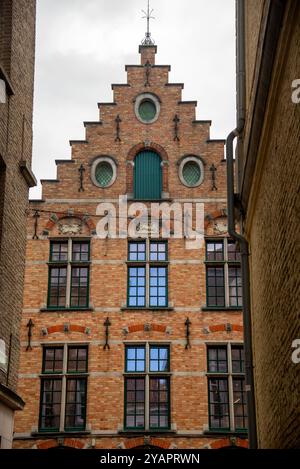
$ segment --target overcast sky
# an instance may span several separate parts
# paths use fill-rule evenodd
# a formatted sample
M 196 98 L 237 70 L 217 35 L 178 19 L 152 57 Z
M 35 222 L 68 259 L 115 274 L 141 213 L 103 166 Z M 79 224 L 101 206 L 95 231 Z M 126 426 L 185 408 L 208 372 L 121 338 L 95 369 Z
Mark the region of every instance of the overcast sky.
M 85 139 L 83 120 L 99 120 L 97 102 L 112 101 L 111 83 L 126 83 L 125 64 L 139 64 L 138 47 L 146 32 L 146 24 L 142 17 L 141 10 L 146 8 L 147 0 L 37 0 L 35 93 L 34 106 L 33 170 L 37 178 L 56 178 L 55 159 L 66 159 L 71 157 L 70 139 Z M 197 119 L 212 119 L 211 138 L 225 138 L 235 125 L 235 23 L 234 0 L 151 0 L 155 18 L 151 23 L 151 32 L 157 46 L 156 64 L 171 64 L 170 82 L 181 82 L 185 84 L 183 100 L 198 100 Z M 39 198 L 41 194 L 40 185 L 30 191 L 30 198 Z

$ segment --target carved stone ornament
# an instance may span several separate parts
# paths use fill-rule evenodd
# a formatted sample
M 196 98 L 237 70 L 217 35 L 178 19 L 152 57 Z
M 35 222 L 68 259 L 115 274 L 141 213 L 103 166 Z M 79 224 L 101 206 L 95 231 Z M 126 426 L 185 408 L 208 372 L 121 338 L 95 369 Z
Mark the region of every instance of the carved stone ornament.
M 58 225 L 59 231 L 60 234 L 67 235 L 72 235 L 81 234 L 82 228 L 82 224 L 80 223 L 71 223 L 69 224 L 60 224 Z
M 147 236 L 151 234 L 154 235 L 159 235 L 159 227 L 157 223 L 153 222 L 144 221 L 140 221 L 137 227 L 136 231 L 138 232 L 140 236 Z
M 213 229 L 215 233 L 219 234 L 223 234 L 227 232 L 227 224 L 225 220 L 215 220 L 213 224 Z

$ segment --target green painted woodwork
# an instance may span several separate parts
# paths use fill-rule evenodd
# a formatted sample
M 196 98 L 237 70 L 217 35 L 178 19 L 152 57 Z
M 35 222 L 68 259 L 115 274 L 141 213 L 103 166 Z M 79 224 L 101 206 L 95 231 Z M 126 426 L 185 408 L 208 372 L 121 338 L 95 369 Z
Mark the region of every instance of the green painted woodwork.
M 134 197 L 138 200 L 158 200 L 161 198 L 162 186 L 162 178 L 161 157 L 155 152 L 146 150 L 139 153 L 135 158 L 134 173 Z

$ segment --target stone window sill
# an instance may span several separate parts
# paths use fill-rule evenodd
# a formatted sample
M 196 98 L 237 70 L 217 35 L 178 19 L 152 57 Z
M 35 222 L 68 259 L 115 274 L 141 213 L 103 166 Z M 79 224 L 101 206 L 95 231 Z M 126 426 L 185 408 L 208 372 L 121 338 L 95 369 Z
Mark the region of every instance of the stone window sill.
M 47 308 L 42 308 L 41 307 L 40 312 L 59 312 L 63 313 L 65 312 L 69 312 L 94 311 L 94 309 L 89 307 L 75 308 L 49 308 L 45 307 Z
M 204 306 L 206 307 L 201 307 L 201 310 L 205 312 L 214 312 L 218 311 L 219 312 L 228 311 L 232 311 L 241 312 L 243 309 L 243 307 L 211 307 L 213 306 L 208 307 Z
M 121 307 L 121 311 L 143 311 L 141 312 L 148 311 L 174 311 L 174 308 L 172 307 L 131 307 L 125 306 L 127 307 Z
M 41 431 L 31 432 L 32 437 L 37 437 L 41 438 L 43 437 L 47 438 L 52 437 L 65 437 L 70 436 L 74 437 L 75 435 L 82 436 L 90 435 L 91 433 L 90 431 L 84 430 L 76 430 L 72 431 L 62 431 L 64 432 L 56 431 L 52 431 L 54 432 L 48 431 Z

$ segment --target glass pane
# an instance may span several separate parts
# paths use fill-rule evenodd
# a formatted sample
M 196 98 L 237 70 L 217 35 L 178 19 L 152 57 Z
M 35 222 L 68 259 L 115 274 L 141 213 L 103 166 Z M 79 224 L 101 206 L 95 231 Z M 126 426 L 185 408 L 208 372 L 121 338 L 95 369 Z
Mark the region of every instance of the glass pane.
M 131 372 L 144 372 L 145 370 L 145 348 L 143 347 L 126 347 L 125 351 L 126 355 L 126 371 Z
M 150 397 L 149 395 L 150 403 L 149 401 L 150 408 L 150 428 L 167 428 L 169 425 L 169 407 L 168 400 L 169 380 L 166 378 L 155 378 L 150 377 Z
M 127 359 L 135 359 L 135 354 L 136 350 L 137 349 L 128 347 L 127 350 Z
M 103 161 L 99 163 L 98 164 L 95 171 L 95 177 L 98 183 L 101 187 L 105 187 L 109 185 L 111 183 L 113 176 L 113 169 L 112 165 L 108 162 L 107 161 Z
M 228 260 L 231 261 L 240 261 L 240 255 L 239 248 L 236 242 L 232 241 L 233 240 L 228 240 Z
M 61 347 L 51 347 L 44 349 L 44 355 L 43 372 L 46 373 L 53 372 L 60 373 L 62 372 L 63 364 L 62 360 L 63 358 L 63 348 Z
M 137 379 L 127 378 L 125 382 L 126 390 L 125 403 L 126 401 L 125 412 L 125 423 L 127 427 L 140 428 L 144 426 L 145 395 L 144 388 L 144 379 Z
M 152 285 L 150 288 L 150 301 L 149 299 L 150 306 L 160 306 L 164 307 L 167 306 L 167 290 L 166 286 L 167 268 L 165 267 L 150 267 L 150 285 Z M 160 287 L 155 289 L 159 284 Z M 162 283 L 163 285 L 160 285 Z
M 143 348 L 137 348 L 136 351 L 136 355 L 137 359 L 144 359 L 145 357 L 145 349 Z
M 210 425 L 211 428 L 229 428 L 229 404 L 228 383 L 227 378 L 221 379 L 217 379 L 209 378 L 209 403 Z
M 145 287 L 144 289 L 145 281 L 145 267 L 128 267 L 128 280 L 129 284 L 128 293 L 128 306 L 145 306 Z M 137 287 L 138 284 L 138 289 Z
M 194 186 L 198 184 L 200 180 L 201 174 L 200 165 L 195 161 L 188 161 L 188 162 L 184 164 L 182 171 L 182 175 L 184 179 L 184 180 L 188 186 Z
M 88 306 L 88 290 L 87 286 L 88 280 L 88 273 L 89 269 L 86 267 L 72 267 L 71 278 L 71 306 L 73 307 Z
M 145 242 L 138 242 L 140 243 L 133 242 L 129 242 L 128 248 L 128 260 L 135 261 L 139 260 L 140 261 L 146 260 L 146 249 Z
M 207 306 L 225 306 L 225 300 L 224 277 L 224 271 L 223 267 L 207 267 Z
M 150 363 L 150 371 L 157 371 L 159 370 L 159 366 L 158 361 L 151 360 Z
M 75 371 L 86 372 L 87 370 L 87 348 L 85 347 L 69 347 L 68 350 L 68 367 L 67 365 L 68 372 L 77 372 Z
M 49 282 L 49 306 L 57 307 L 60 306 L 65 306 L 66 298 L 66 278 L 67 270 L 65 267 L 55 268 L 51 267 L 49 273 L 50 277 Z
M 232 369 L 233 373 L 243 373 L 244 371 L 244 351 L 242 346 L 233 346 L 232 349 Z
M 229 267 L 229 287 L 230 305 L 233 306 L 242 306 L 242 296 L 241 287 L 242 283 L 241 274 L 241 268 L 239 267 Z
M 207 241 L 206 246 L 206 260 L 209 261 L 222 261 L 224 260 L 223 247 L 223 241 Z
M 89 243 L 85 242 L 73 242 L 72 247 L 72 260 L 75 261 L 88 261 L 89 259 Z
M 136 418 L 136 427 L 140 428 L 144 428 L 144 415 L 137 415 Z
M 150 242 L 150 260 L 155 261 L 163 261 L 167 260 L 167 243 L 165 242 Z
M 153 101 L 147 100 L 143 100 L 139 106 L 139 110 L 138 111 L 140 116 L 143 121 L 147 122 L 151 121 L 155 118 L 156 114 L 156 107 Z
M 52 242 L 50 250 L 51 254 L 50 256 L 50 260 L 55 262 L 58 261 L 67 261 L 68 259 L 68 243 L 66 242 Z
M 233 396 L 234 408 L 235 424 L 235 428 L 246 429 L 248 425 L 248 420 L 246 400 L 245 383 L 244 378 L 235 379 L 233 381 Z
M 169 348 L 164 346 L 151 346 L 150 349 L 150 370 L 151 372 L 155 372 L 159 371 L 161 372 L 165 371 L 169 371 L 169 359 L 168 361 L 169 353 Z
M 61 391 L 61 380 L 42 380 L 41 403 L 41 429 L 57 430 L 59 429 L 60 413 Z

